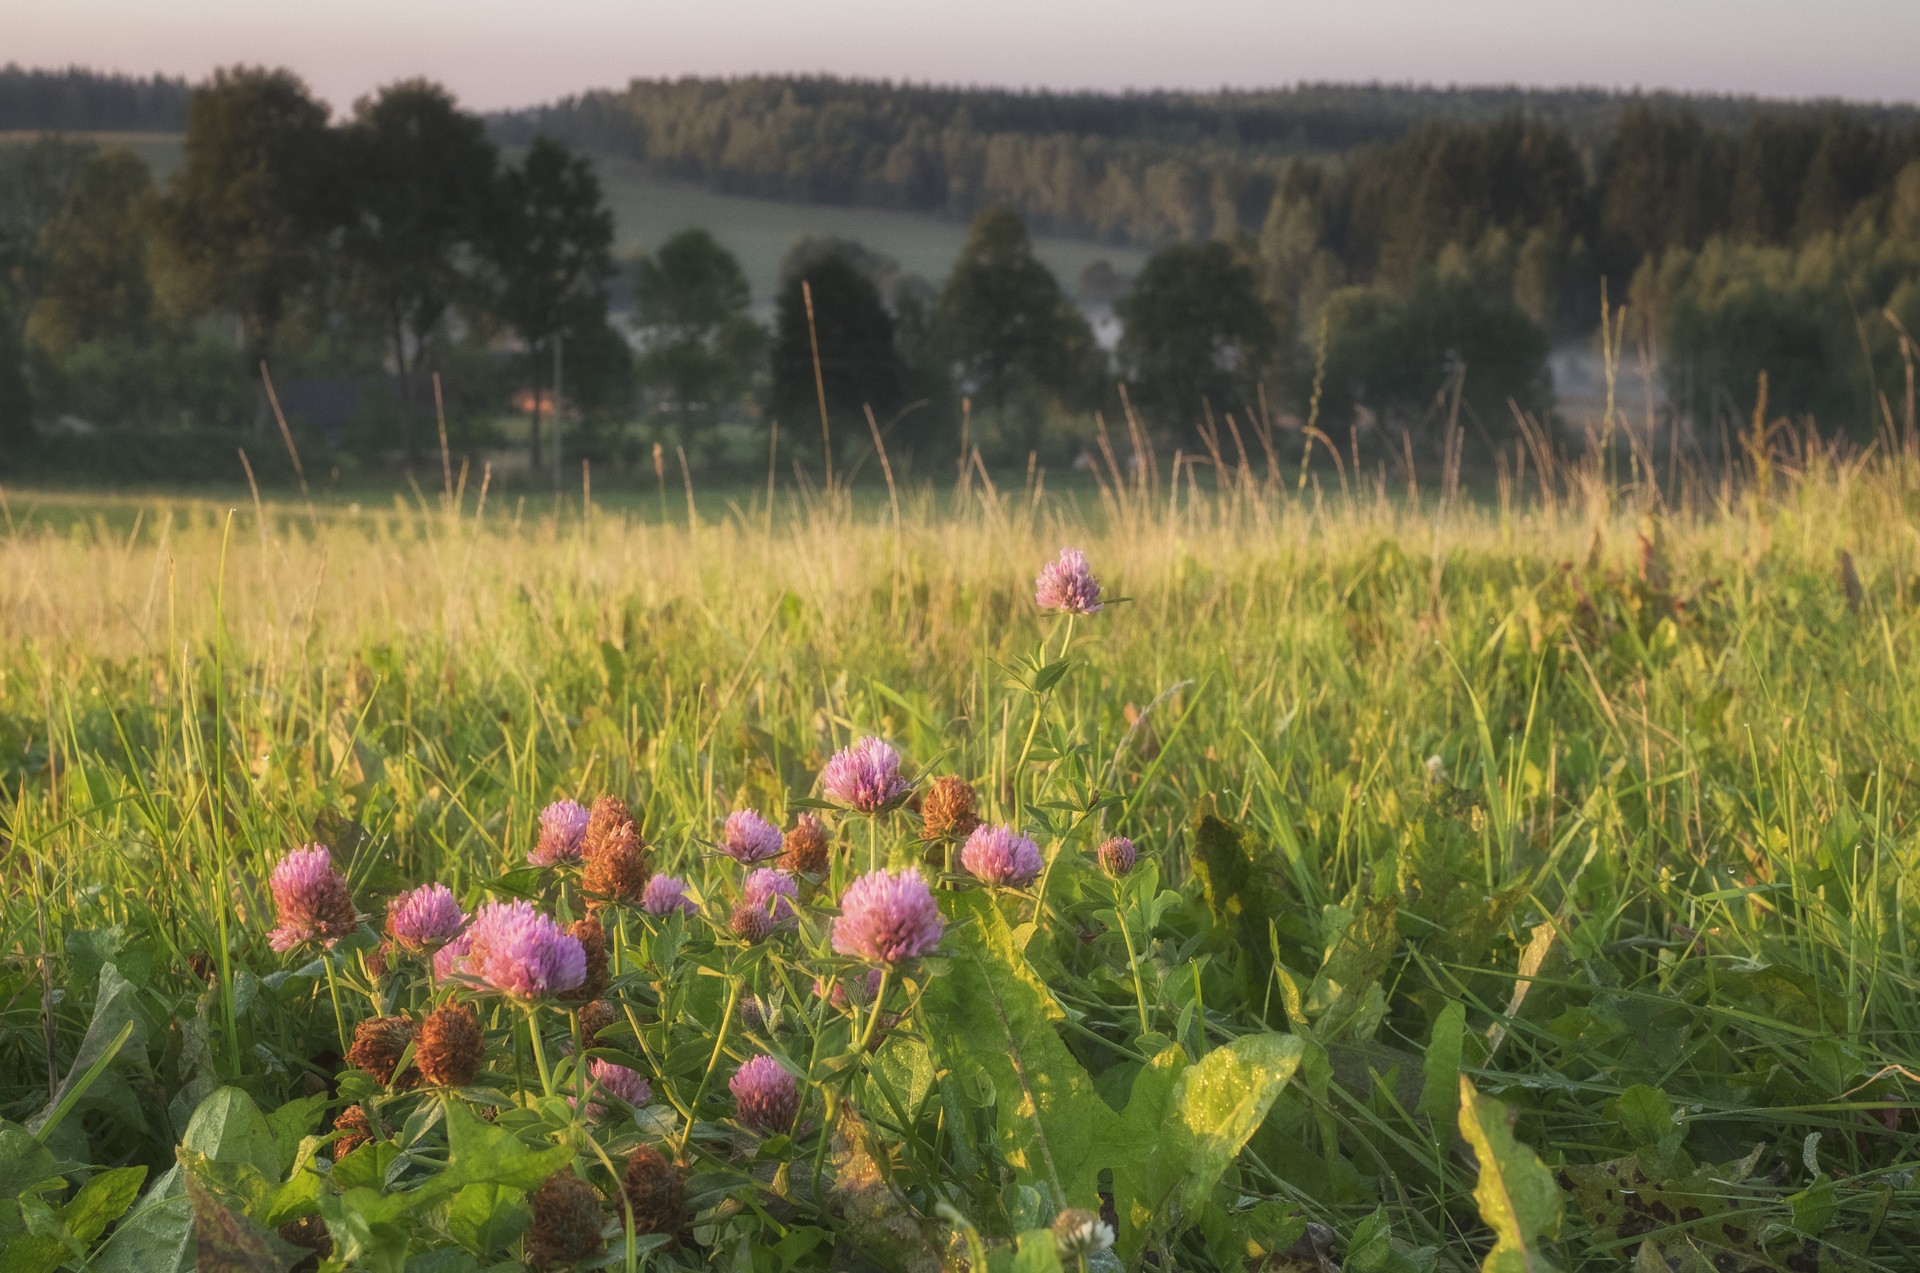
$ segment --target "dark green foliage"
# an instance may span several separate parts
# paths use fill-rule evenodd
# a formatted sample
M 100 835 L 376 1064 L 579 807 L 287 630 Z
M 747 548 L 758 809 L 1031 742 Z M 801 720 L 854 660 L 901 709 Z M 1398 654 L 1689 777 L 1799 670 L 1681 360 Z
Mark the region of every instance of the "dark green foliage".
M 606 326 L 606 281 L 612 273 L 613 222 L 592 163 L 548 138 L 535 138 L 519 164 L 507 167 L 500 175 L 497 193 L 481 202 L 495 213 L 486 247 L 499 278 L 499 292 L 490 307 L 527 344 L 527 376 L 534 404 L 528 459 L 537 471 L 541 463 L 541 387 L 550 388 L 555 340 L 589 353 L 594 329 Z M 581 359 L 585 382 L 592 385 L 593 360 Z
M 996 204 L 981 211 L 973 220 L 965 247 L 955 262 L 939 300 L 937 318 L 938 336 L 955 362 L 963 391 L 976 397 L 1015 451 L 1032 450 L 1047 397 L 1068 408 L 1085 406 L 1097 393 L 1103 367 L 1085 318 L 1066 297 L 1054 275 L 1034 256 L 1025 224 L 1009 207 Z
M 1507 400 L 1538 415 L 1547 406 L 1546 337 L 1510 300 L 1490 295 L 1465 277 L 1430 274 L 1404 297 L 1378 289 L 1351 289 L 1334 294 L 1326 305 L 1327 341 L 1324 407 L 1337 420 L 1358 406 L 1432 438 L 1449 413 L 1456 382 L 1462 403 L 1470 405 L 1486 429 L 1504 433 L 1513 426 Z
M 1125 327 L 1119 351 L 1140 403 L 1162 424 L 1191 425 L 1209 404 L 1214 412 L 1233 412 L 1243 420 L 1256 416 L 1261 384 L 1284 367 L 1280 364 L 1289 339 L 1260 295 L 1254 271 L 1227 243 L 1175 244 L 1155 253 L 1116 309 Z
M 460 112 L 449 94 L 437 85 L 417 80 L 392 85 L 356 104 L 353 123 L 341 134 L 342 155 L 353 178 L 342 246 L 352 270 L 355 294 L 388 339 L 390 355 L 399 371 L 406 451 L 412 456 L 421 440 L 416 418 L 427 403 L 422 373 L 436 364 L 435 340 L 449 311 L 465 300 L 477 314 L 481 280 L 475 264 L 490 243 L 498 154 L 477 118 Z M 549 231 L 568 214 L 567 190 L 548 187 L 538 191 L 539 207 L 530 206 L 535 192 L 527 189 L 508 219 L 540 219 Z M 571 176 L 563 158 L 548 152 L 548 175 L 562 188 Z M 546 247 L 555 253 L 571 250 L 569 240 L 558 236 Z M 552 303 L 543 322 L 555 322 L 558 302 Z M 541 308 L 529 295 L 523 298 L 530 312 Z
M 831 251 L 814 259 L 783 285 L 777 301 L 771 358 L 770 407 L 792 438 L 812 438 L 819 411 L 815 372 L 815 340 L 828 418 L 837 427 L 840 446 L 849 437 L 866 438 L 863 414 L 868 407 L 884 422 L 903 403 L 903 365 L 895 343 L 894 322 L 873 282 L 847 257 Z
M 690 228 L 673 235 L 635 266 L 633 324 L 643 335 L 644 349 L 639 370 L 641 380 L 660 395 L 664 406 L 674 412 L 710 412 L 739 403 L 749 387 L 764 337 L 749 313 L 751 294 L 738 260 L 704 229 Z

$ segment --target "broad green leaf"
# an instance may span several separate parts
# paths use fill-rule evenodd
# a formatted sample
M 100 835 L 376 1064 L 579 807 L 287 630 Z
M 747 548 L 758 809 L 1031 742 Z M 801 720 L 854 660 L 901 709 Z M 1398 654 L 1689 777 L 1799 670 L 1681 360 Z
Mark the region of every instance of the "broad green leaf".
M 69 1232 L 79 1242 L 90 1245 L 104 1232 L 108 1225 L 126 1213 L 136 1199 L 148 1170 L 143 1165 L 105 1170 L 89 1179 L 62 1210 L 62 1219 Z
M 0 1199 L 11 1200 L 60 1178 L 61 1172 L 53 1154 L 27 1131 L 15 1124 L 0 1121 Z
M 1063 1011 L 1024 957 L 991 895 L 974 891 L 956 898 L 957 919 L 973 921 L 949 928 L 950 972 L 931 981 L 923 1005 L 928 1018 L 942 1021 L 943 1049 L 949 1052 L 954 1069 L 985 1074 L 996 1093 L 997 1142 L 1004 1157 L 1023 1182 L 1057 1185 L 1065 1197 L 1054 1197 L 1056 1206 L 1097 1206 L 1095 1150 L 1100 1129 L 1113 1117 L 1082 1066 L 1061 1040 L 1054 1023 L 1064 1018 Z
M 1497 1100 L 1480 1096 L 1464 1074 L 1459 1081 L 1460 1100 L 1459 1129 L 1475 1153 L 1480 1168 L 1474 1196 L 1482 1219 L 1496 1235 L 1496 1243 L 1483 1264 L 1483 1273 L 1550 1273 L 1555 1267 L 1538 1247 L 1537 1239 L 1557 1236 L 1562 1216 L 1562 1193 L 1551 1172 L 1530 1149 L 1513 1138 L 1509 1114 Z
M 192 1208 L 185 1191 L 186 1173 L 176 1166 L 161 1176 L 100 1247 L 88 1264 L 88 1273 L 176 1273 L 190 1267 L 194 1246 Z
M 449 1208 L 446 1224 L 448 1233 L 458 1242 L 476 1255 L 487 1256 L 499 1253 L 526 1229 L 530 1216 L 522 1191 L 497 1184 L 470 1184 L 460 1190 Z
M 1364 902 L 1331 943 L 1305 999 L 1305 1011 L 1314 1024 L 1317 1037 L 1329 1040 L 1360 1014 L 1377 988 L 1401 939 L 1396 925 L 1397 893 Z
M 1161 1152 L 1171 1151 L 1182 1165 L 1181 1195 L 1183 1204 L 1190 1210 L 1208 1195 L 1261 1122 L 1299 1066 L 1303 1048 L 1301 1040 L 1285 1034 L 1246 1035 L 1207 1054 L 1181 1074 L 1172 1097 L 1167 1140 Z
M 27 1123 L 31 1131 L 44 1140 L 55 1124 L 83 1100 L 110 1105 L 116 1116 L 138 1128 L 145 1125 L 146 1113 L 123 1081 L 104 1083 L 106 1069 L 128 1056 L 145 1056 L 146 1027 L 137 1009 L 138 990 L 109 962 L 100 968 L 93 1014 L 67 1073 L 50 1102 Z
M 1444 1137 L 1457 1120 L 1460 1069 L 1465 1018 L 1465 1005 L 1457 1000 L 1447 1004 L 1436 1017 L 1423 1063 L 1423 1083 L 1416 1112 L 1431 1120 L 1436 1137 Z
M 1176 1084 L 1188 1065 L 1183 1047 L 1165 1042 L 1161 1036 L 1146 1036 L 1163 1044 L 1135 1077 L 1129 1100 L 1122 1114 L 1111 1125 L 1100 1146 L 1101 1156 L 1113 1172 L 1113 1189 L 1118 1220 L 1117 1246 L 1124 1259 L 1138 1251 L 1152 1223 L 1160 1198 L 1148 1194 L 1147 1165 L 1164 1139 L 1169 1106 Z
M 1671 1100 L 1662 1090 L 1643 1084 L 1637 1084 L 1624 1090 L 1620 1096 L 1608 1104 L 1607 1111 L 1620 1126 L 1629 1145 L 1637 1149 L 1656 1145 L 1675 1132 L 1674 1112 Z
M 1025 1231 L 1018 1235 L 1016 1254 L 1010 1267 L 1013 1273 L 1063 1273 L 1056 1240 L 1051 1230 L 1042 1228 Z
M 321 1093 L 285 1103 L 266 1117 L 278 1154 L 278 1174 L 283 1175 L 296 1160 L 302 1141 L 316 1131 L 327 1102 L 326 1094 Z
M 282 1174 L 282 1160 L 273 1130 L 250 1096 L 239 1088 L 227 1086 L 216 1089 L 195 1111 L 182 1137 L 181 1147 L 202 1154 L 214 1162 L 226 1164 L 251 1164 L 269 1179 L 278 1180 Z

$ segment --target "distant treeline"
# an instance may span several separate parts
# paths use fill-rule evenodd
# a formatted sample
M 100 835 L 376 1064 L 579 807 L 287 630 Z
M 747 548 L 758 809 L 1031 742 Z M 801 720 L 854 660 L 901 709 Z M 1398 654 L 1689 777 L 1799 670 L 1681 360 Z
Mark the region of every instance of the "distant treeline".
M 190 87 L 186 79 L 161 76 L 141 77 L 101 72 L 85 68 L 37 69 L 10 63 L 0 67 L 0 131 L 121 132 L 178 132 L 186 127 Z
M 1627 250 L 1664 236 L 1644 223 L 1677 220 L 1696 244 L 1716 232 L 1752 232 L 1756 241 L 1777 243 L 1831 227 L 1886 190 L 1904 162 L 1920 155 L 1920 108 L 1596 91 L 1316 85 L 1264 92 L 1075 94 L 947 88 L 816 77 L 749 77 L 730 80 L 645 80 L 493 119 L 496 135 L 512 141 L 543 133 L 585 149 L 632 156 L 664 175 L 698 181 L 720 191 L 820 202 L 908 208 L 964 217 L 992 202 L 1012 205 L 1038 230 L 1146 245 L 1259 232 L 1277 212 L 1305 194 L 1313 197 L 1320 235 L 1345 261 L 1352 282 L 1431 231 L 1410 221 L 1436 222 L 1450 240 L 1467 221 L 1495 222 L 1523 235 L 1536 226 L 1597 247 L 1603 235 L 1625 236 Z M 1793 198 L 1804 182 L 1820 189 L 1807 218 L 1760 203 Z

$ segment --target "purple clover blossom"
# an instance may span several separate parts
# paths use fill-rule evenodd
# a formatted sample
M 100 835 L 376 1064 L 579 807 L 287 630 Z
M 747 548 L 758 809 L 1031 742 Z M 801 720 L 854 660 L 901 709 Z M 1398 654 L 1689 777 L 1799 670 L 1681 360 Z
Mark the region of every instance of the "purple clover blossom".
M 590 816 L 589 811 L 573 800 L 565 799 L 547 805 L 539 816 L 540 831 L 536 845 L 528 854 L 528 861 L 536 866 L 547 867 L 580 861 L 582 855 L 584 839 Z
M 643 891 L 641 907 L 645 912 L 657 916 L 665 916 L 677 910 L 686 915 L 697 913 L 697 906 L 687 895 L 687 886 L 684 880 L 665 874 L 654 874 L 648 880 Z
M 1103 608 L 1100 585 L 1093 575 L 1083 552 L 1073 548 L 1063 548 L 1056 559 L 1045 564 L 1036 579 L 1035 601 L 1041 609 L 1078 615 L 1096 612 Z
M 273 951 L 285 952 L 312 940 L 324 940 L 328 945 L 353 931 L 359 925 L 346 879 L 332 866 L 330 848 L 317 843 L 289 851 L 273 869 L 268 883 L 276 908 L 277 925 L 268 936 Z
M 598 1094 L 609 1095 L 636 1109 L 643 1107 L 651 1101 L 651 1088 L 647 1078 L 631 1068 L 597 1058 L 589 1058 L 588 1071 L 592 1081 L 600 1090 Z M 592 1121 L 602 1121 L 608 1114 L 607 1106 L 597 1100 L 590 1100 L 587 1108 L 588 1118 Z M 577 1098 L 570 1098 L 570 1103 L 577 1105 Z
M 767 821 L 756 810 L 739 810 L 727 817 L 719 850 L 743 865 L 750 865 L 776 856 L 782 851 L 783 835 L 779 829 Z
M 992 887 L 1022 887 L 1034 881 L 1041 873 L 1043 863 L 1036 844 L 1006 825 L 982 825 L 972 833 L 962 848 L 960 858 L 962 866 L 979 880 Z
M 944 921 L 927 884 L 916 868 L 895 874 L 884 870 L 871 871 L 848 885 L 841 897 L 842 914 L 834 921 L 831 940 L 834 952 L 880 964 L 892 965 L 931 953 L 937 946 L 944 930 Z
M 905 795 L 912 785 L 899 775 L 900 757 L 896 750 L 878 738 L 868 736 L 837 752 L 826 765 L 822 774 L 822 788 L 830 799 L 863 813 L 876 813 Z
M 1102 870 L 1111 878 L 1118 879 L 1130 873 L 1136 864 L 1138 855 L 1133 841 L 1127 837 L 1115 836 L 1102 843 L 1097 850 L 1097 859 Z
M 499 993 L 518 1000 L 529 1001 L 575 989 L 584 983 L 587 975 L 586 956 L 582 943 L 524 899 L 505 903 L 489 903 L 478 909 L 467 935 L 471 943 L 464 961 L 464 971 Z
M 452 893 L 445 885 L 435 883 L 420 886 L 391 900 L 388 907 L 387 932 L 401 948 L 414 953 L 440 946 L 454 938 L 468 919 Z
M 470 952 L 472 944 L 472 934 L 470 929 L 448 941 L 435 952 L 432 961 L 433 975 L 443 980 L 465 974 L 465 961 Z
M 742 1123 L 754 1130 L 769 1134 L 784 1134 L 790 1131 L 800 1106 L 800 1094 L 795 1077 L 770 1055 L 758 1055 L 745 1062 L 729 1080 L 729 1089 L 735 1099 L 737 1115 Z
M 797 924 L 797 915 L 792 903 L 798 899 L 798 885 L 791 875 L 778 869 L 762 868 L 749 874 L 744 884 L 743 893 L 746 904 L 769 913 L 776 927 L 791 928 Z

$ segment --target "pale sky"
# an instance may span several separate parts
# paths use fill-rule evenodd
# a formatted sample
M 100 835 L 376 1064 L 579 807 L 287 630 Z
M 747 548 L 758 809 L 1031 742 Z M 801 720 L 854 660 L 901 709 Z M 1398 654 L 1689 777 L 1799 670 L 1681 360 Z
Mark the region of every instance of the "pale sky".
M 444 82 L 472 109 L 532 104 L 584 88 L 622 85 L 633 76 L 767 72 L 824 72 L 925 81 L 1065 88 L 1272 86 L 1308 80 L 1647 87 L 1920 102 L 1920 0 L 1061 0 L 676 0 L 329 0 L 0 0 L 0 61 L 202 76 L 215 66 L 239 62 L 290 65 L 339 110 L 379 84 L 422 73 Z

